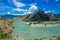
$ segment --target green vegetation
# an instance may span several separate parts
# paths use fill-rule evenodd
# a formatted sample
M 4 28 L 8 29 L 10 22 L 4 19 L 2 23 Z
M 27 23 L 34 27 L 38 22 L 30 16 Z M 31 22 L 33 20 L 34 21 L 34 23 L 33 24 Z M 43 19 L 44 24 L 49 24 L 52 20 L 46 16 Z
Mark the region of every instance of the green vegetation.
M 51 40 L 60 40 L 60 36 L 52 36 L 52 38 L 44 38 L 36 39 L 38 38 L 32 39 L 28 39 L 31 40 L 48 40 L 46 39 Z
M 11 34 L 3 33 L 0 34 L 0 39 L 7 39 L 11 38 Z
M 0 15 L 0 40 L 5 39 L 10 39 L 12 37 L 11 32 L 12 31 L 13 31 L 12 21 L 8 21 L 10 20 L 6 21 L 2 20 L 2 17 Z
M 10 34 L 12 33 L 4 33 L 0 28 L 0 40 L 3 39 L 10 39 L 12 35 Z
M 27 21 L 34 24 L 60 24 L 60 21 Z
M 60 36 L 56 38 L 58 39 L 56 40 L 60 40 Z
M 39 39 L 35 39 L 33 40 L 37 40 Z

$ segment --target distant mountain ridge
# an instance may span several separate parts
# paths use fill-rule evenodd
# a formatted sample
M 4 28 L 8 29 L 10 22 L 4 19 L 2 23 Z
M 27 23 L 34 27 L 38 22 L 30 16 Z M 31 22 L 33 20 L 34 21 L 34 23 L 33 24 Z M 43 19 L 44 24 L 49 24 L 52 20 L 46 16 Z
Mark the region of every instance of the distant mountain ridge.
M 60 20 L 60 14 L 48 13 L 47 14 L 50 18 L 52 20 Z
M 23 17 L 21 15 L 17 15 L 5 14 L 6 15 L 1 15 L 1 17 L 5 20 L 9 19 L 18 18 Z
M 21 20 L 32 21 L 37 21 L 42 20 L 42 21 L 55 20 L 60 20 L 60 14 L 48 13 L 46 13 L 40 10 L 39 10 L 35 11 L 35 12 L 28 15 L 22 15 L 24 16 L 20 15 L 12 15 L 10 14 L 0 15 L 4 20 L 16 18 L 20 18 Z
M 53 20 L 60 20 L 60 14 L 48 13 L 46 13 L 40 10 L 37 10 L 37 11 L 29 15 L 23 17 L 23 20 L 30 21 L 36 21 L 40 20 L 44 21 Z

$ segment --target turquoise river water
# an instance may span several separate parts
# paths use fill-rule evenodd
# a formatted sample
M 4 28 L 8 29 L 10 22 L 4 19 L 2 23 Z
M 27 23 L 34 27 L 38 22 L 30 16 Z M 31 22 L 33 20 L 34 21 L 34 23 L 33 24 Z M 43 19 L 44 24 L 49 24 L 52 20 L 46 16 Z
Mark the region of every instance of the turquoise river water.
M 26 24 L 26 22 L 21 21 L 23 22 L 19 21 L 21 22 L 14 22 L 13 25 L 15 27 L 12 34 L 18 36 L 22 37 L 26 40 L 30 39 L 34 39 L 37 38 L 37 39 L 46 37 L 59 36 L 60 34 L 60 26 L 54 27 L 31 27 Z

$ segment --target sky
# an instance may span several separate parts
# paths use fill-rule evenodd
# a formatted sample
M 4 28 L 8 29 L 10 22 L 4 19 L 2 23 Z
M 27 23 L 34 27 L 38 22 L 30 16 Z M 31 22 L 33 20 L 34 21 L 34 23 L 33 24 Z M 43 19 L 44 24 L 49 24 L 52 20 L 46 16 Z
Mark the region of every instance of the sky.
M 30 14 L 36 11 L 37 10 L 41 10 L 45 12 L 45 13 L 52 12 L 58 14 L 56 13 L 60 13 L 60 0 L 0 0 L 0 15 L 10 14 L 17 15 L 23 15 Z

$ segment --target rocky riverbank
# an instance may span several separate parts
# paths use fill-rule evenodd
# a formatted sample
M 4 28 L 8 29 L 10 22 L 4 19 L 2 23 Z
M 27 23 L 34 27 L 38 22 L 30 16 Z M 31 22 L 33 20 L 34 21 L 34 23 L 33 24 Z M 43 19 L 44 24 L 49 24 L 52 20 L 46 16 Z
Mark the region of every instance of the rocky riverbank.
M 36 23 L 30 22 L 26 22 L 27 25 L 31 27 L 51 27 L 60 26 L 60 23 L 50 23 L 52 22 L 48 23 L 50 22 L 46 23 Z
M 13 30 L 14 28 L 12 24 L 13 21 L 11 20 L 3 20 L 1 16 L 0 19 L 0 40 L 25 40 L 21 37 L 17 37 L 12 35 Z
M 30 27 L 51 27 L 60 26 L 60 24 L 31 24 Z

